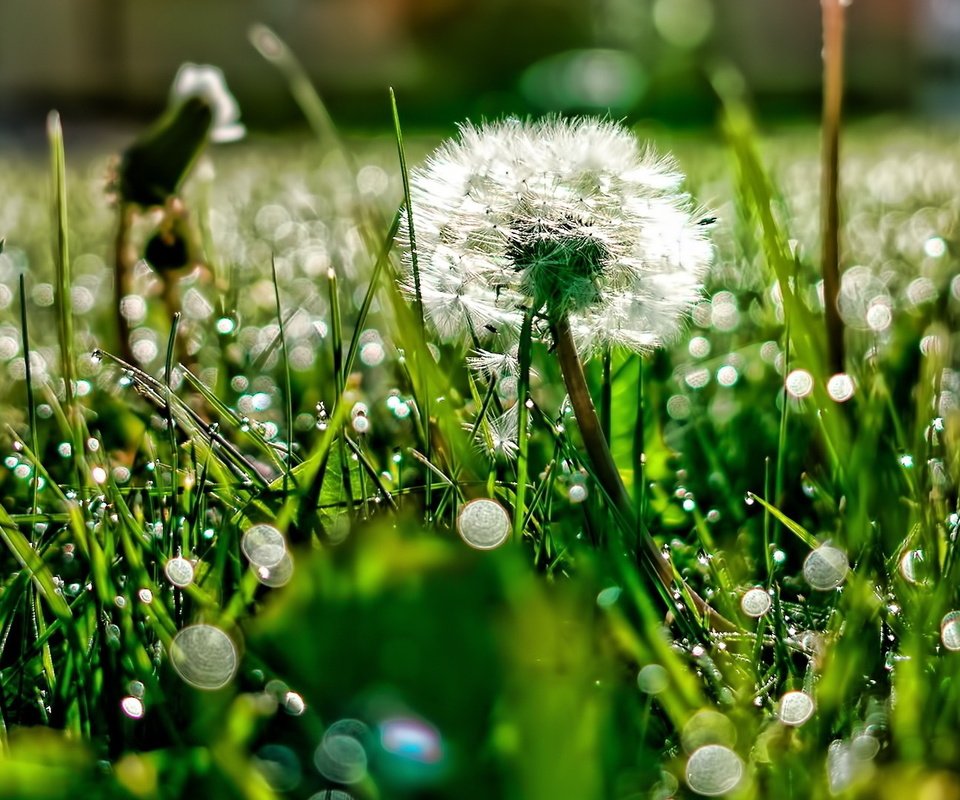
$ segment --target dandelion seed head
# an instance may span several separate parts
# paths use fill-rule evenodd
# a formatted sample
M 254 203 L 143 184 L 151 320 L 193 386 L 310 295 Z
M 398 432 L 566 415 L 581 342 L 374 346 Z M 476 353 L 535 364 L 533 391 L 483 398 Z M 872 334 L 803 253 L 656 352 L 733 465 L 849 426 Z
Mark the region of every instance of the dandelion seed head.
M 463 124 L 458 137 L 443 144 L 411 178 L 411 205 L 416 238 L 416 263 L 424 315 L 442 338 L 467 342 L 517 332 L 522 317 L 521 307 L 532 303 L 535 312 L 553 316 L 567 313 L 578 346 L 587 354 L 604 345 L 619 345 L 640 353 L 656 347 L 676 334 L 686 313 L 700 298 L 701 283 L 713 256 L 713 248 L 689 197 L 680 190 L 683 177 L 673 162 L 643 148 L 630 131 L 617 123 L 586 118 L 572 119 L 548 118 L 532 122 L 510 119 L 479 126 Z M 408 248 L 402 287 L 409 296 L 417 294 L 412 255 Z M 410 241 L 406 218 L 398 241 Z M 476 366 L 491 369 L 483 358 Z
M 182 100 L 195 96 L 202 97 L 210 106 L 213 113 L 213 127 L 210 133 L 210 140 L 216 142 L 230 142 L 242 139 L 246 132 L 245 127 L 239 122 L 240 112 L 238 103 L 227 87 L 222 70 L 215 66 L 184 63 L 180 68 L 175 78 L 171 92 L 175 99 Z

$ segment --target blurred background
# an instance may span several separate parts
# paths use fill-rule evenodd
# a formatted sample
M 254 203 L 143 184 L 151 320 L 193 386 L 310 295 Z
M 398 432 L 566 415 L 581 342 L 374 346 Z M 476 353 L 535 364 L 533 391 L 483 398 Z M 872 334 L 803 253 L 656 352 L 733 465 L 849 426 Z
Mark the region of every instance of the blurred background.
M 406 125 L 446 125 L 459 118 L 546 111 L 609 111 L 618 116 L 661 120 L 672 125 L 712 123 L 716 109 L 706 76 L 711 65 L 730 62 L 741 70 L 762 114 L 778 117 L 815 115 L 819 102 L 820 3 L 759 0 L 163 0 L 4 0 L 0 5 L 0 120 L 8 128 L 35 124 L 53 106 L 72 119 L 134 120 L 153 116 L 162 105 L 177 66 L 186 60 L 221 65 L 251 127 L 274 130 L 302 123 L 281 77 L 251 48 L 246 34 L 253 21 L 272 26 L 301 58 L 339 123 L 363 127 L 388 123 L 387 85 L 396 87 Z M 886 111 L 957 114 L 960 100 L 960 0 L 853 0 L 848 12 L 847 106 L 850 113 Z

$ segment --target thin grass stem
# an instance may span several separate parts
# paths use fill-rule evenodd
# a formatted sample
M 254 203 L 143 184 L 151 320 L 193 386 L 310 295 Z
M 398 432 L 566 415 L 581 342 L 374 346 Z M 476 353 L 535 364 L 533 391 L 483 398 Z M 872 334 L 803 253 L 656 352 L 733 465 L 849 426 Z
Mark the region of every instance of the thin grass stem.
M 523 526 L 526 510 L 525 506 L 528 474 L 528 455 L 529 439 L 527 430 L 529 415 L 529 385 L 531 361 L 533 309 L 528 306 L 524 311 L 524 315 L 521 328 L 518 353 L 519 365 L 517 404 L 518 419 L 517 439 L 518 447 L 515 504 L 513 519 L 513 537 L 515 542 L 519 542 L 523 535 Z

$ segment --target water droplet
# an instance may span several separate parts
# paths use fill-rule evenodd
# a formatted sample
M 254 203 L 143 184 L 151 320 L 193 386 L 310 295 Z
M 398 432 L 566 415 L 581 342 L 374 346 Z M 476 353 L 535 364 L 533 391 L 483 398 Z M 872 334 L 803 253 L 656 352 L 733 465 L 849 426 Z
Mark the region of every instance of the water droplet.
M 810 719 L 814 712 L 814 701 L 807 693 L 800 691 L 791 691 L 786 693 L 781 697 L 778 710 L 778 717 L 783 724 L 790 726 L 800 726 Z
M 342 733 L 332 733 L 328 730 L 314 754 L 314 763 L 319 772 L 327 779 L 342 784 L 352 784 L 360 782 L 366 776 L 368 759 L 363 744 L 355 737 Z
M 483 550 L 496 548 L 501 545 L 508 539 L 510 532 L 510 518 L 501 504 L 494 500 L 485 498 L 479 498 L 470 501 L 463 506 L 457 520 L 458 532 L 465 542 L 472 547 Z
M 884 298 L 875 301 L 867 308 L 865 319 L 867 324 L 870 329 L 876 332 L 881 332 L 889 328 L 892 322 L 892 311 L 888 299 Z
M 194 575 L 194 568 L 191 562 L 184 558 L 178 556 L 167 561 L 164 571 L 168 581 L 173 585 L 179 588 L 183 588 L 189 585 L 193 581 Z
M 849 563 L 846 555 L 842 550 L 826 544 L 815 549 L 806 557 L 803 567 L 803 575 L 808 584 L 815 590 L 826 591 L 837 588 L 843 583 L 849 570 Z
M 126 696 L 121 701 L 121 709 L 126 716 L 132 719 L 139 719 L 143 717 L 145 710 L 143 702 L 140 698 L 132 696 Z
M 660 694 L 668 688 L 669 684 L 669 676 L 667 671 L 661 664 L 648 664 L 639 670 L 637 677 L 637 683 L 638 687 L 642 692 L 653 695 Z
M 575 483 L 569 489 L 568 494 L 568 498 L 571 503 L 578 504 L 584 502 L 588 495 L 588 489 L 583 483 Z
M 867 733 L 863 733 L 854 737 L 850 743 L 851 752 L 855 757 L 861 761 L 869 761 L 876 757 L 880 749 L 880 741 L 875 737 Z
M 707 338 L 700 336 L 696 336 L 691 339 L 688 345 L 688 351 L 690 355 L 696 358 L 704 358 L 710 354 L 711 350 L 711 343 Z
M 852 377 L 845 373 L 837 373 L 830 378 L 827 383 L 827 391 L 829 396 L 836 402 L 845 402 L 853 397 L 855 390 L 855 385 Z
M 696 713 L 685 723 L 681 732 L 682 745 L 686 751 L 691 752 L 705 745 L 716 744 L 731 748 L 736 743 L 737 731 L 730 719 L 720 712 L 709 709 L 704 709 Z
M 685 779 L 689 787 L 699 794 L 707 796 L 716 796 L 728 793 L 737 787 L 743 777 L 743 763 L 736 753 L 726 747 L 719 745 L 707 745 L 695 751 L 688 760 L 685 772 Z
M 436 728 L 423 720 L 416 718 L 403 717 L 384 720 L 379 727 L 380 743 L 385 751 L 408 760 L 425 764 L 436 764 L 443 759 L 442 739 Z
M 951 651 L 960 651 L 960 611 L 951 611 L 944 616 L 941 622 L 941 638 L 944 648 Z
M 261 584 L 270 588 L 278 588 L 287 584 L 292 577 L 294 570 L 294 563 L 292 558 L 288 552 L 285 552 L 280 562 L 272 567 L 264 567 L 260 566 L 254 567 L 255 572 L 258 580 Z
M 724 365 L 717 370 L 716 378 L 719 385 L 726 387 L 731 387 L 735 385 L 739 379 L 739 374 L 737 368 L 731 365 Z
M 286 552 L 286 544 L 283 536 L 275 527 L 265 524 L 258 524 L 251 527 L 244 532 L 241 542 L 241 548 L 244 554 L 254 566 L 270 568 L 279 564 Z
M 785 390 L 792 396 L 799 399 L 807 396 L 812 392 L 814 384 L 813 376 L 807 371 L 800 368 L 789 373 L 785 380 Z
M 238 667 L 238 656 L 236 647 L 228 635 L 220 629 L 208 624 L 196 624 L 183 629 L 176 634 L 170 646 L 170 662 L 178 674 L 185 682 L 199 689 L 212 690 L 224 687 L 233 677 Z
M 924 556 L 922 550 L 909 550 L 904 553 L 899 564 L 900 572 L 903 578 L 910 583 L 916 585 L 926 582 L 923 571 Z
M 759 587 L 755 587 L 745 592 L 741 599 L 741 608 L 745 614 L 751 617 L 758 618 L 767 613 L 771 607 L 772 602 L 770 595 L 767 590 Z
M 305 712 L 306 706 L 304 699 L 300 694 L 292 691 L 287 691 L 283 698 L 283 707 L 286 712 L 293 716 L 300 716 Z
M 598 606 L 602 608 L 607 608 L 612 606 L 617 602 L 623 590 L 618 586 L 612 586 L 606 588 L 599 592 L 596 601 Z

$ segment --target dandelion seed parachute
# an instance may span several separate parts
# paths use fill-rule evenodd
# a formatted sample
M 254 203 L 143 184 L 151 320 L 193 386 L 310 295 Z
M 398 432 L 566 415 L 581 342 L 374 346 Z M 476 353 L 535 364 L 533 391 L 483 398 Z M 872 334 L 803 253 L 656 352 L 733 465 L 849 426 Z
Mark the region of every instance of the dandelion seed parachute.
M 411 202 L 424 316 L 442 338 L 473 344 L 496 335 L 507 339 L 517 336 L 524 304 L 533 301 L 535 311 L 548 315 L 567 314 L 580 352 L 586 355 L 609 344 L 644 353 L 670 340 L 682 326 L 686 311 L 699 299 L 703 279 L 714 252 L 690 197 L 680 189 L 683 179 L 674 162 L 642 147 L 632 133 L 617 123 L 586 118 L 570 119 L 549 118 L 532 122 L 511 119 L 479 126 L 463 124 L 459 137 L 442 145 L 422 168 L 411 173 Z M 407 248 L 402 286 L 408 296 L 414 297 L 413 257 Z M 399 241 L 409 243 L 406 218 Z

